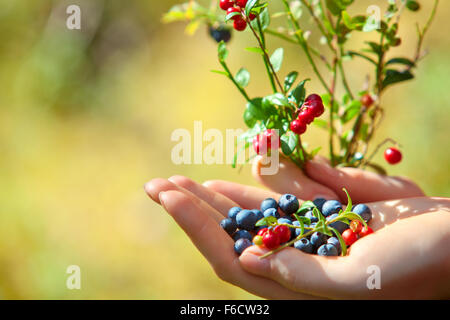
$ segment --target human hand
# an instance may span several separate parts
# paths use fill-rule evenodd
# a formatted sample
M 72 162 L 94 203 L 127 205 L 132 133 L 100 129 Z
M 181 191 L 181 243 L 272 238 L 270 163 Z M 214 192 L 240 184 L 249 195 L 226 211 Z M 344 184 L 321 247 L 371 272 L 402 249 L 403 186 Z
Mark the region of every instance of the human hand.
M 254 159 L 252 172 L 254 177 L 258 182 L 272 190 L 282 194 L 287 193 L 291 193 L 301 199 L 313 199 L 316 197 L 322 197 L 328 199 L 339 199 L 344 202 L 348 199 L 343 191 L 344 186 L 351 195 L 354 203 L 361 203 L 426 196 L 420 188 L 420 187 L 409 179 L 404 177 L 398 177 L 386 176 L 356 168 L 333 168 L 325 158 L 317 157 L 312 161 L 306 162 L 305 171 L 300 169 L 288 159 L 280 157 L 280 164 L 278 173 L 275 175 L 261 175 L 262 161 L 262 156 Z
M 276 299 L 339 298 L 391 298 L 412 297 L 426 297 L 448 295 L 450 252 L 434 248 L 446 248 L 445 242 L 450 238 L 449 201 L 444 199 L 430 198 L 415 198 L 369 204 L 374 215 L 371 226 L 376 233 L 355 243 L 349 256 L 332 258 L 305 254 L 293 248 L 288 248 L 263 260 L 258 258 L 267 251 L 254 247 L 248 248 L 238 259 L 233 249 L 233 240 L 220 228 L 219 223 L 230 207 L 256 208 L 263 199 L 268 197 L 279 198 L 277 193 L 223 181 L 212 181 L 205 183 L 208 188 L 183 177 L 173 177 L 168 180 L 156 179 L 148 183 L 145 189 L 152 199 L 163 205 L 207 259 L 219 277 L 224 280 L 262 297 Z M 378 265 L 382 273 L 382 290 L 367 290 L 366 283 L 368 265 Z M 416 287 L 418 291 L 411 290 L 412 284 Z

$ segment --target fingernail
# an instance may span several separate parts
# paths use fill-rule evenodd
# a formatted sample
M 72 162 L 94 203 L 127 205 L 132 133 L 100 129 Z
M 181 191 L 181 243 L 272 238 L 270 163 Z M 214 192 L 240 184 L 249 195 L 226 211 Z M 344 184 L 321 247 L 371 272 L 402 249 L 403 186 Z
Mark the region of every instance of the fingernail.
M 163 196 L 165 192 L 163 191 L 158 194 L 158 198 L 162 206 L 165 207 L 164 201 L 164 197 Z

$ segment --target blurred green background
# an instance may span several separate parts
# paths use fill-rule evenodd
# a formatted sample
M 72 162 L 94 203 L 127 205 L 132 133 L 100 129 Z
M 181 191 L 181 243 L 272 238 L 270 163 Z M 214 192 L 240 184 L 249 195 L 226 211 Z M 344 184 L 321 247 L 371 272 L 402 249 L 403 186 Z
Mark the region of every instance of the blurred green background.
M 255 297 L 218 279 L 207 263 L 167 214 L 146 197 L 143 184 L 152 178 L 183 174 L 200 181 L 215 178 L 254 184 L 247 165 L 240 173 L 227 165 L 173 165 L 170 159 L 172 131 L 178 128 L 193 130 L 194 120 L 202 120 L 204 129 L 244 128 L 242 117 L 244 101 L 229 81 L 209 71 L 219 67 L 216 58 L 216 46 L 203 26 L 192 38 L 185 35 L 183 24 L 162 25 L 160 16 L 177 1 L 20 1 L 0 0 L 0 298 L 5 299 L 104 299 L 231 299 Z M 450 2 L 441 0 L 438 16 L 424 45 L 431 52 L 417 70 L 417 79 L 390 89 L 385 97 L 386 118 L 377 136 L 378 141 L 391 137 L 401 142 L 405 159 L 400 165 L 388 168 L 390 173 L 409 176 L 420 184 L 428 195 L 450 196 L 449 108 L 450 40 L 448 29 Z M 269 93 L 269 86 L 258 58 L 242 49 L 254 45 L 250 33 L 235 35 L 230 45 L 229 65 L 235 70 L 244 65 L 253 73 L 249 91 L 252 96 Z M 323 93 L 303 55 L 297 48 L 269 37 L 270 50 L 285 45 L 286 59 L 281 74 L 297 69 L 303 78 L 312 77 L 308 89 Z M 422 1 L 423 10 L 415 14 L 407 12 L 402 19 L 403 45 L 395 51 L 397 55 L 413 56 L 416 39 L 414 24 L 416 20 L 423 24 L 430 9 L 431 1 Z M 359 88 L 370 66 L 358 60 L 346 63 L 351 84 Z M 80 4 L 82 12 L 82 31 L 65 28 L 66 7 L 70 4 Z M 81 266 L 82 290 L 66 289 L 66 268 L 73 264 Z M 326 137 L 319 129 L 311 129 L 305 138 L 313 145 L 323 142 Z M 359 1 L 353 10 L 363 11 L 375 1 Z M 318 32 L 313 30 L 312 41 L 318 42 Z M 380 154 L 375 160 L 384 163 Z M 304 25 L 311 23 L 307 16 Z

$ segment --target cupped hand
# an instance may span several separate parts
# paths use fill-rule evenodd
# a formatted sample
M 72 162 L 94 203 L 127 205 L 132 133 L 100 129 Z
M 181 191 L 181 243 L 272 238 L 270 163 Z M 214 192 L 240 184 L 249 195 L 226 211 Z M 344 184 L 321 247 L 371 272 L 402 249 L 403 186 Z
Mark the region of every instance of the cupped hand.
M 444 270 L 450 270 L 450 251 L 445 250 L 450 228 L 449 201 L 444 199 L 415 198 L 369 204 L 374 214 L 371 226 L 376 233 L 360 240 L 352 247 L 350 256 L 332 258 L 305 254 L 293 248 L 288 248 L 265 259 L 258 259 L 266 251 L 254 246 L 249 248 L 238 258 L 233 249 L 233 240 L 219 227 L 219 222 L 231 207 L 257 208 L 262 200 L 268 197 L 279 198 L 278 193 L 224 181 L 210 181 L 202 185 L 184 177 L 177 176 L 169 179 L 154 179 L 144 187 L 151 198 L 162 205 L 186 233 L 209 262 L 219 277 L 224 280 L 262 297 L 274 299 L 282 299 L 394 297 L 430 297 L 431 293 L 441 296 L 448 293 L 449 273 Z M 381 269 L 382 285 L 381 290 L 369 290 L 366 285 L 368 265 L 376 265 Z M 417 291 L 411 290 L 411 286 L 415 286 Z M 439 282 L 434 280 L 440 276 Z
M 280 193 L 291 193 L 302 199 L 308 199 L 312 200 L 315 197 L 322 197 L 326 199 L 339 199 L 345 202 L 347 199 L 343 189 L 345 187 L 351 195 L 353 202 L 360 203 L 419 197 L 425 196 L 422 190 L 413 182 L 407 178 L 401 177 L 384 176 L 376 173 L 355 168 L 333 168 L 325 158 L 317 157 L 312 161 L 307 161 L 304 172 L 300 169 L 288 159 L 280 156 L 280 164 L 278 173 L 274 175 L 262 175 L 261 172 L 263 165 L 262 157 L 257 157 L 253 163 L 253 175 L 257 181 L 270 189 Z

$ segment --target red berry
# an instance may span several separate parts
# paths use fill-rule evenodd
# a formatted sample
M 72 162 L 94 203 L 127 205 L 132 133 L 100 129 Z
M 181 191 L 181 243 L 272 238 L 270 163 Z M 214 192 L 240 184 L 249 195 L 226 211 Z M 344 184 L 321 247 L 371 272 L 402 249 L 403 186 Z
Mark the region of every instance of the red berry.
M 262 228 L 264 229 L 260 229 L 257 233 L 257 235 L 262 236 L 270 229 L 266 228 Z
M 274 233 L 278 234 L 278 235 L 280 239 L 280 243 L 284 243 L 290 240 L 291 234 L 289 227 L 283 225 L 279 225 L 275 227 L 273 231 Z
M 319 117 L 324 113 L 325 109 L 321 99 L 320 100 L 316 99 L 312 99 L 306 102 L 305 101 L 304 107 L 313 109 L 311 111 L 314 116 L 315 117 Z
M 305 102 L 318 101 L 320 101 L 320 103 L 324 103 L 322 102 L 322 98 L 319 95 L 315 94 L 312 94 L 308 96 L 305 100 Z
M 350 229 L 346 229 L 342 234 L 342 237 L 345 242 L 347 246 L 351 246 L 352 244 L 358 240 L 358 238 L 357 234 Z
M 402 158 L 402 154 L 398 149 L 394 148 L 389 148 L 385 151 L 384 155 L 385 159 L 389 164 L 393 165 L 398 163 L 401 162 Z
M 239 18 L 234 20 L 234 29 L 238 31 L 243 31 L 245 30 L 247 26 L 247 22 L 240 16 L 238 16 Z
M 368 235 L 373 233 L 374 232 L 371 228 L 367 226 L 367 227 L 362 228 L 362 229 L 359 234 L 360 237 L 364 237 Z
M 368 108 L 373 105 L 374 101 L 371 95 L 367 93 L 362 96 L 361 101 L 362 105 Z
M 230 8 L 234 6 L 234 4 L 233 0 L 220 0 L 220 1 L 219 5 L 222 10 L 226 11 Z
M 257 135 L 253 140 L 253 147 L 255 152 L 260 155 L 267 153 L 267 149 L 263 151 L 261 147 L 260 140 L 260 135 Z
M 278 234 L 273 232 L 273 231 L 270 230 L 264 234 L 263 238 L 263 242 L 266 248 L 270 249 L 268 250 L 273 250 L 279 247 L 280 243 L 280 238 Z
M 352 231 L 357 234 L 359 234 L 359 232 L 361 232 L 363 226 L 361 222 L 358 220 L 355 220 L 351 221 L 351 222 L 349 226 Z
M 307 125 L 308 125 L 313 122 L 313 121 L 315 117 L 311 108 L 303 108 L 299 114 L 298 117 L 298 119 L 302 124 Z
M 254 15 L 256 14 L 250 13 L 248 17 L 250 20 L 251 21 L 252 21 L 258 16 Z
M 228 15 L 235 12 L 241 13 L 241 12 L 240 8 L 236 7 L 229 7 L 231 8 L 227 9 L 227 15 Z M 233 16 L 232 20 L 236 21 L 238 19 L 242 19 L 242 15 L 240 14 L 238 15 Z
M 263 138 L 266 142 L 269 149 L 273 147 L 274 149 L 278 149 L 280 145 L 280 137 L 279 137 L 274 129 L 267 129 L 263 134 Z M 272 140 L 273 138 L 274 145 L 272 145 Z
M 300 135 L 306 132 L 307 129 L 306 124 L 302 123 L 302 121 L 298 119 L 292 121 L 290 125 L 290 129 L 296 134 Z
M 249 0 L 235 0 L 236 5 L 237 5 L 243 8 L 245 7 L 248 1 Z

